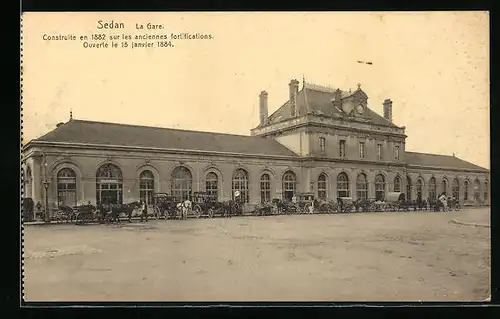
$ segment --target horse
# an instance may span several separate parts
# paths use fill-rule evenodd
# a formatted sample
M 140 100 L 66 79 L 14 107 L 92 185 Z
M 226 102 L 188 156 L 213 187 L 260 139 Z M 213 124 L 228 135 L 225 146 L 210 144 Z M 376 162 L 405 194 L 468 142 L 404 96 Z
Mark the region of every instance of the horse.
M 186 200 L 182 202 L 181 202 L 176 205 L 178 214 L 178 216 L 180 219 L 187 220 L 188 212 L 192 210 L 192 203 L 190 200 Z
M 125 214 L 127 217 L 129 222 L 131 222 L 132 213 L 136 210 L 142 206 L 140 202 L 136 201 L 126 204 L 110 205 L 109 207 L 109 211 L 105 212 L 105 216 L 104 220 L 107 225 L 111 222 L 115 222 L 119 223 L 120 221 L 119 216 L 120 218 L 120 214 Z

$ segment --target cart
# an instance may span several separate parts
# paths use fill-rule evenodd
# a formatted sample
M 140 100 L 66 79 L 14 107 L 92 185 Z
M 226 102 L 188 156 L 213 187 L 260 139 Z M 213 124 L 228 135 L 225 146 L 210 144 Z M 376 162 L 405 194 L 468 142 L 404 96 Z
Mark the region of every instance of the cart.
M 215 213 L 216 208 L 218 207 L 217 202 L 217 196 L 210 194 L 206 192 L 194 192 L 192 197 L 193 205 L 193 213 L 194 217 L 198 218 L 203 217 L 213 218 Z

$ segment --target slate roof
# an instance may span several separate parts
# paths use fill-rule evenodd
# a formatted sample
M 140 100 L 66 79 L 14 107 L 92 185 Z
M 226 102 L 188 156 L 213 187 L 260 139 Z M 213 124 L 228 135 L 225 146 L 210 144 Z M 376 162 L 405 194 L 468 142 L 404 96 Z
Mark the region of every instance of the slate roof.
M 463 160 L 457 157 L 453 156 L 432 154 L 412 152 L 405 151 L 405 157 L 406 161 L 409 165 L 424 166 L 431 167 L 452 168 L 463 169 L 480 170 L 488 173 L 488 170 L 484 168 Z
M 297 111 L 299 116 L 303 116 L 307 113 L 321 114 L 328 117 L 335 117 L 342 116 L 345 114 L 333 106 L 333 102 L 336 88 L 330 88 L 308 83 L 307 82 L 298 93 L 296 100 L 297 106 Z M 290 101 L 287 101 L 277 110 L 269 116 L 269 123 L 275 123 L 290 118 L 291 110 L 291 105 Z M 396 125 L 367 107 L 363 118 L 372 123 L 377 125 L 397 127 Z M 355 93 L 356 91 L 349 92 L 341 90 L 340 89 L 342 101 Z M 348 99 L 342 103 L 350 103 Z
M 80 143 L 87 144 L 150 147 L 164 149 L 174 149 L 236 153 L 251 155 L 297 156 L 296 154 L 275 140 L 261 137 L 185 130 L 165 128 L 98 122 L 72 119 L 45 135 L 32 141 Z

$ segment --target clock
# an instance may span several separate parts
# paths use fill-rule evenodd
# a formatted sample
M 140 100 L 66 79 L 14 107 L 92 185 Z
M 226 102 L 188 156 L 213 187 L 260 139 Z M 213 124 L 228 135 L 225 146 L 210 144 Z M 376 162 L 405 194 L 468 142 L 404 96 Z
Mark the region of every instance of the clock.
M 364 109 L 364 108 L 361 104 L 357 106 L 356 109 L 358 113 L 358 114 L 362 114 Z

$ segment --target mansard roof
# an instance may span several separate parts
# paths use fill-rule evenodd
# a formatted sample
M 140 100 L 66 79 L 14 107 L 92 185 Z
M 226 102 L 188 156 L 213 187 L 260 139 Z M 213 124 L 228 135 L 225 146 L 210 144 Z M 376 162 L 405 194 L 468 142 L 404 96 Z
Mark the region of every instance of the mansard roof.
M 479 170 L 485 172 L 489 172 L 489 170 L 466 161 L 454 156 L 433 154 L 412 152 L 406 151 L 405 154 L 405 158 L 408 165 L 423 167 L 427 167 L 448 168 L 460 169 Z
M 56 142 L 110 146 L 148 147 L 162 149 L 171 149 L 244 154 L 251 155 L 298 156 L 296 154 L 275 140 L 261 137 L 218 133 L 143 126 L 78 120 L 72 119 L 45 135 L 32 141 L 51 142 Z
M 360 89 L 353 91 L 346 91 L 335 88 L 326 87 L 309 83 L 305 83 L 302 88 L 298 93 L 296 100 L 296 108 L 298 116 L 304 116 L 307 114 L 323 115 L 329 117 L 342 117 L 346 115 L 340 110 L 333 106 L 333 102 L 336 90 L 340 90 L 341 98 L 344 103 L 352 103 L 347 98 L 362 90 Z M 291 118 L 291 102 L 288 100 L 277 110 L 269 116 L 269 123 L 276 123 Z M 365 112 L 364 119 L 368 122 L 378 125 L 386 126 L 397 127 L 395 124 L 389 121 L 372 110 L 368 106 Z

